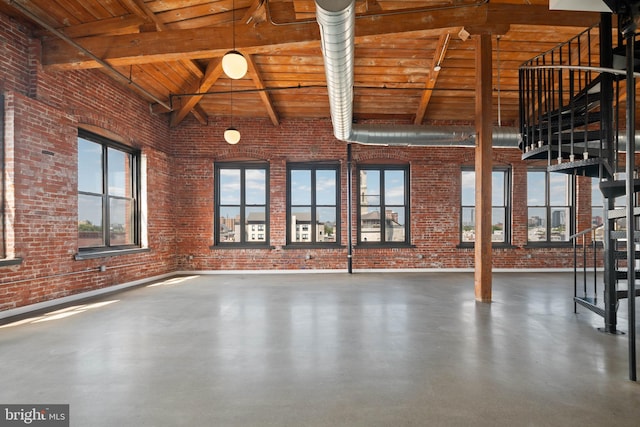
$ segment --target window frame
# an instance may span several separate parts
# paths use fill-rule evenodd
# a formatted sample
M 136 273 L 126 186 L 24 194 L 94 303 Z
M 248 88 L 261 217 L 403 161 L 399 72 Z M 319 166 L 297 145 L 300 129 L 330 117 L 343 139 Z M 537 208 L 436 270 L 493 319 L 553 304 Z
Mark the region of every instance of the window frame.
M 268 248 L 270 240 L 270 207 L 269 203 L 270 185 L 270 166 L 268 162 L 260 161 L 250 161 L 248 162 L 223 162 L 215 163 L 214 168 L 214 227 L 213 244 L 212 248 Z M 264 230 L 259 234 L 264 236 L 264 241 L 249 242 L 245 235 L 252 232 L 246 227 L 240 231 L 240 242 L 230 241 L 224 241 L 220 240 L 222 223 L 221 218 L 221 208 L 225 206 L 238 206 L 240 211 L 240 224 L 244 224 L 247 218 L 246 187 L 246 174 L 247 170 L 264 170 L 265 174 L 265 184 L 264 205 L 253 204 L 248 206 L 264 206 L 265 217 L 264 226 Z M 240 205 L 222 205 L 220 188 L 221 182 L 221 171 L 238 169 L 240 172 Z M 252 234 L 256 235 L 255 230 Z
M 90 254 L 117 251 L 127 251 L 133 249 L 141 248 L 141 170 L 141 163 L 142 155 L 140 150 L 113 140 L 109 138 L 84 129 L 78 129 L 78 135 L 77 150 L 80 138 L 99 145 L 102 151 L 101 161 L 102 183 L 102 193 L 97 193 L 79 190 L 80 180 L 79 176 L 77 181 L 78 211 L 80 204 L 80 195 L 98 196 L 102 198 L 102 231 L 103 245 L 95 246 L 80 247 L 78 242 L 78 252 L 79 256 Z M 111 229 L 109 202 L 113 200 L 132 200 L 132 243 L 122 244 L 111 244 L 110 227 Z M 130 169 L 130 180 L 127 184 L 132 192 L 131 197 L 118 196 L 109 194 L 108 149 L 119 151 L 131 156 Z
M 494 209 L 502 209 L 504 212 L 503 237 L 503 241 L 492 241 L 492 247 L 509 247 L 513 244 L 511 242 L 513 230 L 512 211 L 512 182 L 513 178 L 512 167 L 509 165 L 498 165 L 492 167 L 492 196 L 493 194 L 493 186 L 495 181 L 493 177 L 493 173 L 502 173 L 504 177 L 503 182 L 503 205 L 494 205 L 493 196 L 491 205 L 492 215 Z M 475 174 L 474 177 L 474 201 L 473 205 L 463 205 L 462 182 L 462 177 L 464 172 L 475 172 L 475 168 L 470 166 L 462 166 L 460 173 L 460 204 L 459 227 L 459 247 L 475 247 L 475 241 L 463 241 L 464 223 L 464 217 L 463 213 L 465 208 L 471 208 L 475 210 Z
M 527 241 L 526 245 L 530 247 L 560 247 L 571 246 L 572 242 L 570 238 L 575 232 L 576 179 L 574 175 L 557 172 L 551 172 L 545 167 L 531 166 L 527 168 L 526 213 Z M 545 172 L 545 205 L 529 205 L 529 172 Z M 546 240 L 529 240 L 529 210 L 532 208 L 545 208 L 546 222 L 545 226 Z M 551 205 L 551 199 L 550 189 L 551 179 L 551 173 L 566 176 L 568 187 L 568 205 Z M 555 241 L 551 239 L 552 210 L 555 208 L 568 208 L 567 231 L 567 240 Z
M 357 208 L 356 241 L 358 246 L 363 247 L 411 247 L 411 226 L 410 185 L 411 181 L 409 164 L 359 164 L 356 169 L 358 196 Z M 361 172 L 370 170 L 380 172 L 380 180 L 379 185 L 381 190 L 380 193 L 380 241 L 366 241 L 362 240 L 362 195 L 360 191 L 361 187 Z M 384 241 L 382 240 L 386 233 L 386 211 L 388 206 L 395 207 L 402 207 L 405 213 L 404 224 L 404 241 Z M 385 203 L 385 197 L 383 189 L 385 188 L 385 171 L 404 171 L 404 198 L 402 205 Z M 385 222 L 381 219 L 385 215 Z
M 286 245 L 290 247 L 333 247 L 340 246 L 341 234 L 340 174 L 340 162 L 293 162 L 287 164 L 287 190 L 286 213 Z M 293 182 L 292 175 L 292 171 L 309 171 L 311 180 L 310 198 L 310 205 L 292 205 L 292 186 Z M 292 224 L 291 222 L 292 210 L 294 206 L 309 206 L 311 213 L 310 226 L 308 230 L 301 230 L 312 237 L 312 241 L 307 241 L 297 242 L 292 235 Z M 316 199 L 317 191 L 317 171 L 335 171 L 335 205 L 326 205 L 318 204 Z M 335 241 L 315 241 L 318 234 L 316 229 L 317 225 L 317 209 L 321 207 L 329 208 L 334 207 L 335 211 L 335 227 L 334 229 Z

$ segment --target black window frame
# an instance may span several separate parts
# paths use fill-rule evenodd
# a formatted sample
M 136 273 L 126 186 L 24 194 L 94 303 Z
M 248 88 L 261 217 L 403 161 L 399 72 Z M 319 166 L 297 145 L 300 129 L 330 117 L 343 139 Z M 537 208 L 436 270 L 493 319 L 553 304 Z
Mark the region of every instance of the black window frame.
M 358 192 L 356 233 L 357 235 L 357 245 L 361 247 L 411 247 L 411 214 L 410 197 L 411 189 L 410 185 L 411 181 L 409 164 L 362 164 L 357 166 L 357 186 Z M 361 171 L 380 171 L 380 180 L 379 185 L 381 190 L 380 199 L 380 241 L 368 241 L 362 240 L 362 214 Z M 385 197 L 383 189 L 385 188 L 385 171 L 400 171 L 404 171 L 404 201 L 402 205 L 392 204 L 385 203 Z M 386 229 L 387 225 L 386 216 L 387 207 L 398 207 L 403 206 L 405 212 L 404 227 L 404 241 L 384 241 L 382 240 L 386 233 Z M 383 216 L 386 218 L 382 221 Z
M 78 139 L 83 139 L 100 145 L 102 150 L 102 193 L 96 193 L 78 190 L 78 207 L 80 203 L 80 195 L 102 196 L 102 215 L 103 221 L 102 230 L 104 245 L 85 247 L 78 247 L 78 253 L 82 255 L 94 253 L 118 251 L 126 251 L 141 247 L 141 159 L 141 150 L 134 148 L 100 135 L 83 129 L 78 129 Z M 120 151 L 131 156 L 130 169 L 131 179 L 130 184 L 132 193 L 131 197 L 116 196 L 109 194 L 108 157 L 107 153 L 109 149 Z M 111 225 L 110 221 L 109 202 L 114 199 L 119 200 L 131 199 L 133 212 L 132 235 L 133 243 L 127 244 L 111 244 L 110 235 Z M 78 187 L 80 183 L 80 177 L 78 177 Z
M 340 246 L 341 236 L 341 227 L 340 180 L 340 162 L 332 161 L 334 162 L 293 162 L 287 164 L 287 187 L 286 228 L 286 243 L 288 247 L 333 247 Z M 310 228 L 308 231 L 314 241 L 297 242 L 293 239 L 292 232 L 291 216 L 293 206 L 305 206 L 309 207 L 311 211 Z M 311 205 L 292 205 L 292 198 L 291 194 L 293 181 L 291 175 L 293 171 L 310 171 L 311 179 Z M 317 207 L 334 207 L 336 220 L 334 229 L 335 241 L 331 242 L 319 242 L 315 241 L 318 234 L 316 229 L 317 225 Z M 317 203 L 316 196 L 317 192 L 316 171 L 335 171 L 335 205 L 322 205 Z
M 510 247 L 513 232 L 512 215 L 512 167 L 508 165 L 501 165 L 492 167 L 492 174 L 496 172 L 501 172 L 504 176 L 503 195 L 504 205 L 493 205 L 493 197 L 492 200 L 492 213 L 494 209 L 504 209 L 504 215 L 503 234 L 504 238 L 502 242 L 492 240 L 492 246 L 497 247 Z M 469 166 L 467 167 L 462 167 L 460 173 L 461 185 L 459 225 L 459 247 L 475 247 L 475 241 L 463 241 L 464 225 L 464 217 L 463 212 L 465 208 L 471 208 L 475 209 L 475 197 L 473 205 L 463 205 L 462 194 L 462 176 L 464 172 L 476 172 L 474 167 Z M 492 188 L 495 181 L 492 175 Z
M 526 222 L 527 232 L 527 246 L 532 247 L 560 247 L 571 246 L 572 242 L 570 238 L 575 232 L 576 186 L 576 177 L 572 174 L 566 174 L 559 172 L 550 172 L 546 167 L 532 166 L 527 168 L 527 177 L 526 181 L 527 185 L 526 212 L 527 224 Z M 530 208 L 545 208 L 546 222 L 545 226 L 546 232 L 546 240 L 529 240 L 529 212 Z M 529 205 L 529 172 L 541 172 L 545 173 L 545 205 Z M 550 201 L 551 197 L 550 193 L 551 175 L 553 173 L 562 176 L 566 176 L 568 184 L 568 193 L 569 205 L 552 205 Z M 552 209 L 561 207 L 568 208 L 568 229 L 566 232 L 567 240 L 551 240 L 552 216 Z
M 214 244 L 212 248 L 268 248 L 270 243 L 270 206 L 269 202 L 270 188 L 270 166 L 268 162 L 262 161 L 251 161 L 249 162 L 225 162 L 215 163 L 214 168 L 214 178 L 215 182 L 214 189 Z M 264 222 L 264 230 L 259 234 L 264 235 L 264 241 L 258 241 L 254 242 L 248 241 L 246 235 L 252 231 L 245 228 L 240 231 L 240 242 L 221 240 L 221 208 L 224 206 L 238 206 L 240 211 L 240 224 L 245 224 L 247 217 L 247 207 L 264 206 L 265 217 Z M 235 169 L 240 170 L 240 194 L 241 200 L 239 205 L 221 205 L 221 194 L 220 187 L 221 183 L 220 174 L 222 170 L 233 170 Z M 265 170 L 265 203 L 247 205 L 246 200 L 246 174 L 247 170 Z M 256 233 L 254 230 L 254 237 Z

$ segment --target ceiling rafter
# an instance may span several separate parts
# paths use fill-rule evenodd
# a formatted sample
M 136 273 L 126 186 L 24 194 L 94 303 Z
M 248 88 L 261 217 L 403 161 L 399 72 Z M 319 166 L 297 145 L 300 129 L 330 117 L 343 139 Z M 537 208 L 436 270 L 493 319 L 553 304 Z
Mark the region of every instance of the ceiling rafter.
M 427 79 L 425 83 L 425 88 L 422 93 L 414 122 L 417 125 L 422 124 L 432 95 L 435 87 L 440 70 L 435 67 L 437 66 L 441 66 L 442 61 L 446 53 L 451 35 L 448 31 L 440 36 L 434 55 Z
M 253 60 L 250 55 L 245 55 L 248 63 L 249 73 L 255 85 L 258 90 L 259 95 L 267 110 L 269 116 L 274 126 L 279 126 L 279 120 L 278 115 L 274 107 L 268 92 L 264 89 L 266 88 L 258 70 Z
M 186 92 L 191 93 L 205 93 L 211 88 L 220 77 L 223 74 L 222 63 L 218 57 L 209 61 L 207 68 L 201 81 L 200 81 L 189 90 Z M 173 127 L 177 126 L 200 101 L 204 95 L 195 95 L 190 97 L 185 101 L 183 101 L 179 109 L 173 111 L 171 118 L 170 125 Z
M 364 15 L 356 20 L 356 38 L 361 37 L 445 28 L 454 23 L 459 26 L 499 28 L 509 24 L 576 26 L 588 26 L 599 21 L 599 14 L 590 12 L 577 12 L 549 11 L 545 6 L 527 6 L 489 3 L 483 6 L 389 15 Z M 83 38 L 83 47 L 116 66 L 123 65 L 186 59 L 207 59 L 223 55 L 231 44 L 232 22 L 214 27 L 163 31 L 161 37 L 148 33 Z M 247 54 L 265 53 L 299 44 L 320 42 L 320 35 L 317 23 L 308 21 L 294 25 L 277 26 L 265 22 L 254 26 L 251 31 L 236 35 L 236 47 Z M 43 63 L 46 68 L 61 69 L 95 68 L 97 64 L 91 59 L 78 52 L 72 47 L 59 40 L 49 40 L 44 43 Z

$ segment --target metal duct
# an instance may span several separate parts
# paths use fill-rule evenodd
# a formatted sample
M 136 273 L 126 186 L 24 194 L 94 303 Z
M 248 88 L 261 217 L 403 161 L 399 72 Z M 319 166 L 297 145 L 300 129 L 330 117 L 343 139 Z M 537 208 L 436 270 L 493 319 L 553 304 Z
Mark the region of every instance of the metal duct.
M 449 146 L 472 147 L 476 145 L 476 131 L 474 127 L 464 126 L 426 126 L 404 125 L 374 125 L 360 126 L 354 125 L 349 141 L 364 144 L 398 146 Z M 493 147 L 502 148 L 518 148 L 520 136 L 516 128 L 508 127 L 494 127 L 493 132 Z
M 475 128 L 467 127 L 430 127 L 410 125 L 402 126 L 393 125 L 373 126 L 353 126 L 354 51 L 355 47 L 355 0 L 316 0 L 316 18 L 320 28 L 322 48 L 333 129 L 335 137 L 339 140 L 363 144 L 405 146 L 413 145 L 422 146 L 475 146 Z M 518 147 L 519 133 L 515 128 L 495 128 L 493 136 L 493 146 L 498 147 Z
M 316 15 L 320 27 L 321 41 L 333 128 L 336 138 L 343 141 L 348 141 L 351 131 L 353 100 L 355 29 L 355 0 L 316 0 L 317 11 Z

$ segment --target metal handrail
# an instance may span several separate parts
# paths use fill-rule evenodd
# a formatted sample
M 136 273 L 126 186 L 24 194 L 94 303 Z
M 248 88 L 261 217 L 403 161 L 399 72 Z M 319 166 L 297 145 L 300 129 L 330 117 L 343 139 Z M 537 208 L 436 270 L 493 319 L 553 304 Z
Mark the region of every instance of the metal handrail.
M 577 241 L 579 237 L 582 237 L 582 243 L 583 251 L 582 255 L 583 297 L 586 298 L 587 294 L 587 246 L 585 243 L 586 235 L 589 233 L 593 233 L 599 228 L 603 227 L 604 223 L 581 231 L 569 237 L 573 242 L 574 262 L 574 313 L 577 313 L 577 305 L 576 301 L 578 285 L 578 272 L 577 261 L 578 257 L 577 250 Z M 596 240 L 593 236 L 590 243 L 593 250 L 593 289 L 594 303 L 597 301 L 597 263 Z

